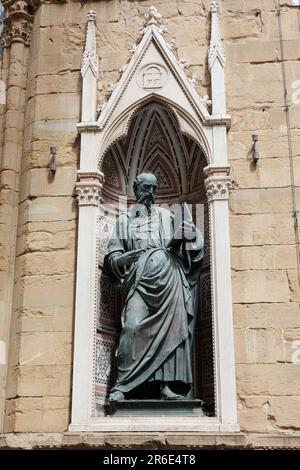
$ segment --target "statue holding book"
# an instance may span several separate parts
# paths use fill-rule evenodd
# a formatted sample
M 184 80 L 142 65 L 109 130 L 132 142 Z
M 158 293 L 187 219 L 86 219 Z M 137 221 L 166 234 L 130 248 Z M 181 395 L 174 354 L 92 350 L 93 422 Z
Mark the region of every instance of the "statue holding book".
M 179 212 L 174 215 L 168 210 L 154 206 L 157 180 L 153 173 L 143 172 L 135 179 L 134 188 L 136 203 L 126 213 L 121 215 L 116 223 L 115 232 L 110 242 L 108 252 L 105 258 L 105 268 L 116 281 L 122 284 L 124 304 L 121 320 L 122 329 L 116 354 L 117 378 L 109 397 L 110 401 L 120 401 L 126 399 L 128 394 L 143 384 L 159 383 L 160 399 L 173 400 L 185 399 L 190 390 L 193 379 L 191 354 L 194 319 L 194 307 L 193 290 L 199 278 L 204 248 L 202 233 L 194 226 L 187 204 L 179 204 Z

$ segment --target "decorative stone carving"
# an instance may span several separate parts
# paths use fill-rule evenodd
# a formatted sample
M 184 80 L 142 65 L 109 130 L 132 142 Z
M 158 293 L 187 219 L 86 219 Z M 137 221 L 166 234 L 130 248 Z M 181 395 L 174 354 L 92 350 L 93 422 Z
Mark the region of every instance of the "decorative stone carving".
M 232 181 L 229 175 L 230 168 L 227 166 L 211 165 L 204 168 L 204 173 L 208 176 L 204 182 L 205 184 L 207 194 L 207 198 L 209 202 L 216 200 L 228 200 L 230 191 L 233 189 Z
M 96 13 L 91 9 L 87 14 L 88 19 L 86 40 L 85 49 L 82 59 L 81 68 L 81 73 L 83 77 L 85 75 L 89 67 L 92 71 L 95 77 L 97 76 L 98 70 L 98 57 L 96 51 L 96 42 L 95 21 Z
M 5 16 L 4 20 L 3 35 L 4 46 L 9 47 L 14 42 L 21 42 L 28 46 L 30 45 L 32 27 L 34 14 L 40 2 L 39 0 L 3 0 L 2 3 L 4 7 Z
M 98 206 L 101 200 L 101 196 L 102 184 L 104 179 L 104 175 L 102 173 L 98 172 L 78 171 L 78 176 L 80 181 L 76 185 L 75 191 L 77 198 L 79 206 Z
M 167 72 L 164 68 L 157 64 L 152 64 L 150 63 L 143 67 L 139 72 L 137 79 L 138 85 L 145 90 L 162 88 L 165 84 L 168 76 Z
M 212 16 L 211 23 L 211 38 L 210 45 L 208 51 L 208 60 L 210 69 L 212 68 L 216 60 L 219 60 L 220 63 L 224 68 L 226 60 L 226 55 L 225 48 L 221 39 L 220 35 L 220 31 L 218 17 L 218 1 L 214 0 L 211 3 L 211 12 Z
M 143 73 L 143 88 L 161 88 L 162 86 L 162 73 L 161 68 L 155 65 L 147 67 L 147 68 Z
M 81 182 L 76 184 L 76 193 L 79 206 L 88 206 L 92 205 L 97 206 L 100 204 L 101 198 L 101 191 L 102 185 L 96 182 Z
M 162 24 L 161 19 L 161 15 L 158 11 L 155 6 L 150 6 L 148 9 L 147 13 L 144 15 L 145 19 L 145 27 L 140 29 L 141 35 L 145 34 L 148 29 L 154 26 L 158 31 L 162 34 L 167 32 L 167 28 L 163 25 Z
M 205 180 L 206 194 L 209 202 L 216 200 L 226 200 L 229 198 L 229 194 L 232 188 L 231 177 L 225 177 L 221 178 L 219 177 L 210 177 Z

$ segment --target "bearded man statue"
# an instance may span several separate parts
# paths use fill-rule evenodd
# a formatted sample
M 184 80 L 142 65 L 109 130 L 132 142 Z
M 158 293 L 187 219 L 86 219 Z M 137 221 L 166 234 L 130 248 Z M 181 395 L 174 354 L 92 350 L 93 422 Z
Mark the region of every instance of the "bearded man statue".
M 192 344 L 194 309 L 192 290 L 198 281 L 204 252 L 203 236 L 195 226 L 191 218 L 187 220 L 182 219 L 176 226 L 175 217 L 172 212 L 154 205 L 158 179 L 152 173 L 143 172 L 135 179 L 134 188 L 137 203 L 119 217 L 104 262 L 105 270 L 122 285 L 124 304 L 121 320 L 122 327 L 116 355 L 117 378 L 109 397 L 109 401 L 120 401 L 127 398 L 127 394 L 142 384 L 154 381 L 159 382 L 160 398 L 167 400 L 178 400 L 185 399 L 184 394 L 174 392 L 174 383 L 185 383 L 189 389 L 193 381 L 191 352 Z

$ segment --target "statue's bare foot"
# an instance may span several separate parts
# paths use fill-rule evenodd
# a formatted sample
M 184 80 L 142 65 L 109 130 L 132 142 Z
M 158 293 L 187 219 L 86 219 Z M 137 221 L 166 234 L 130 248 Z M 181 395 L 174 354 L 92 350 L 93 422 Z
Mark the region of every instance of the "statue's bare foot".
M 172 392 L 168 385 L 165 384 L 161 386 L 161 398 L 165 400 L 184 400 L 185 398 L 185 397 L 179 394 Z
M 124 400 L 125 396 L 123 392 L 118 390 L 114 390 L 116 391 L 111 392 L 109 396 L 109 401 L 112 402 L 118 402 Z

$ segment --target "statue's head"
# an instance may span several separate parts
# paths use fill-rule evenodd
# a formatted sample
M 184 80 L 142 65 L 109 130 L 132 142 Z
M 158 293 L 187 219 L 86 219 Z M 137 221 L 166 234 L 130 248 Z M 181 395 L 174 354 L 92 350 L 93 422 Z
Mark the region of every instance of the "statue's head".
M 146 171 L 139 174 L 136 178 L 134 182 L 134 186 L 133 187 L 136 198 L 136 202 L 139 204 L 144 204 L 149 210 L 151 206 L 155 201 L 155 194 L 157 187 L 157 180 L 154 174 Z

